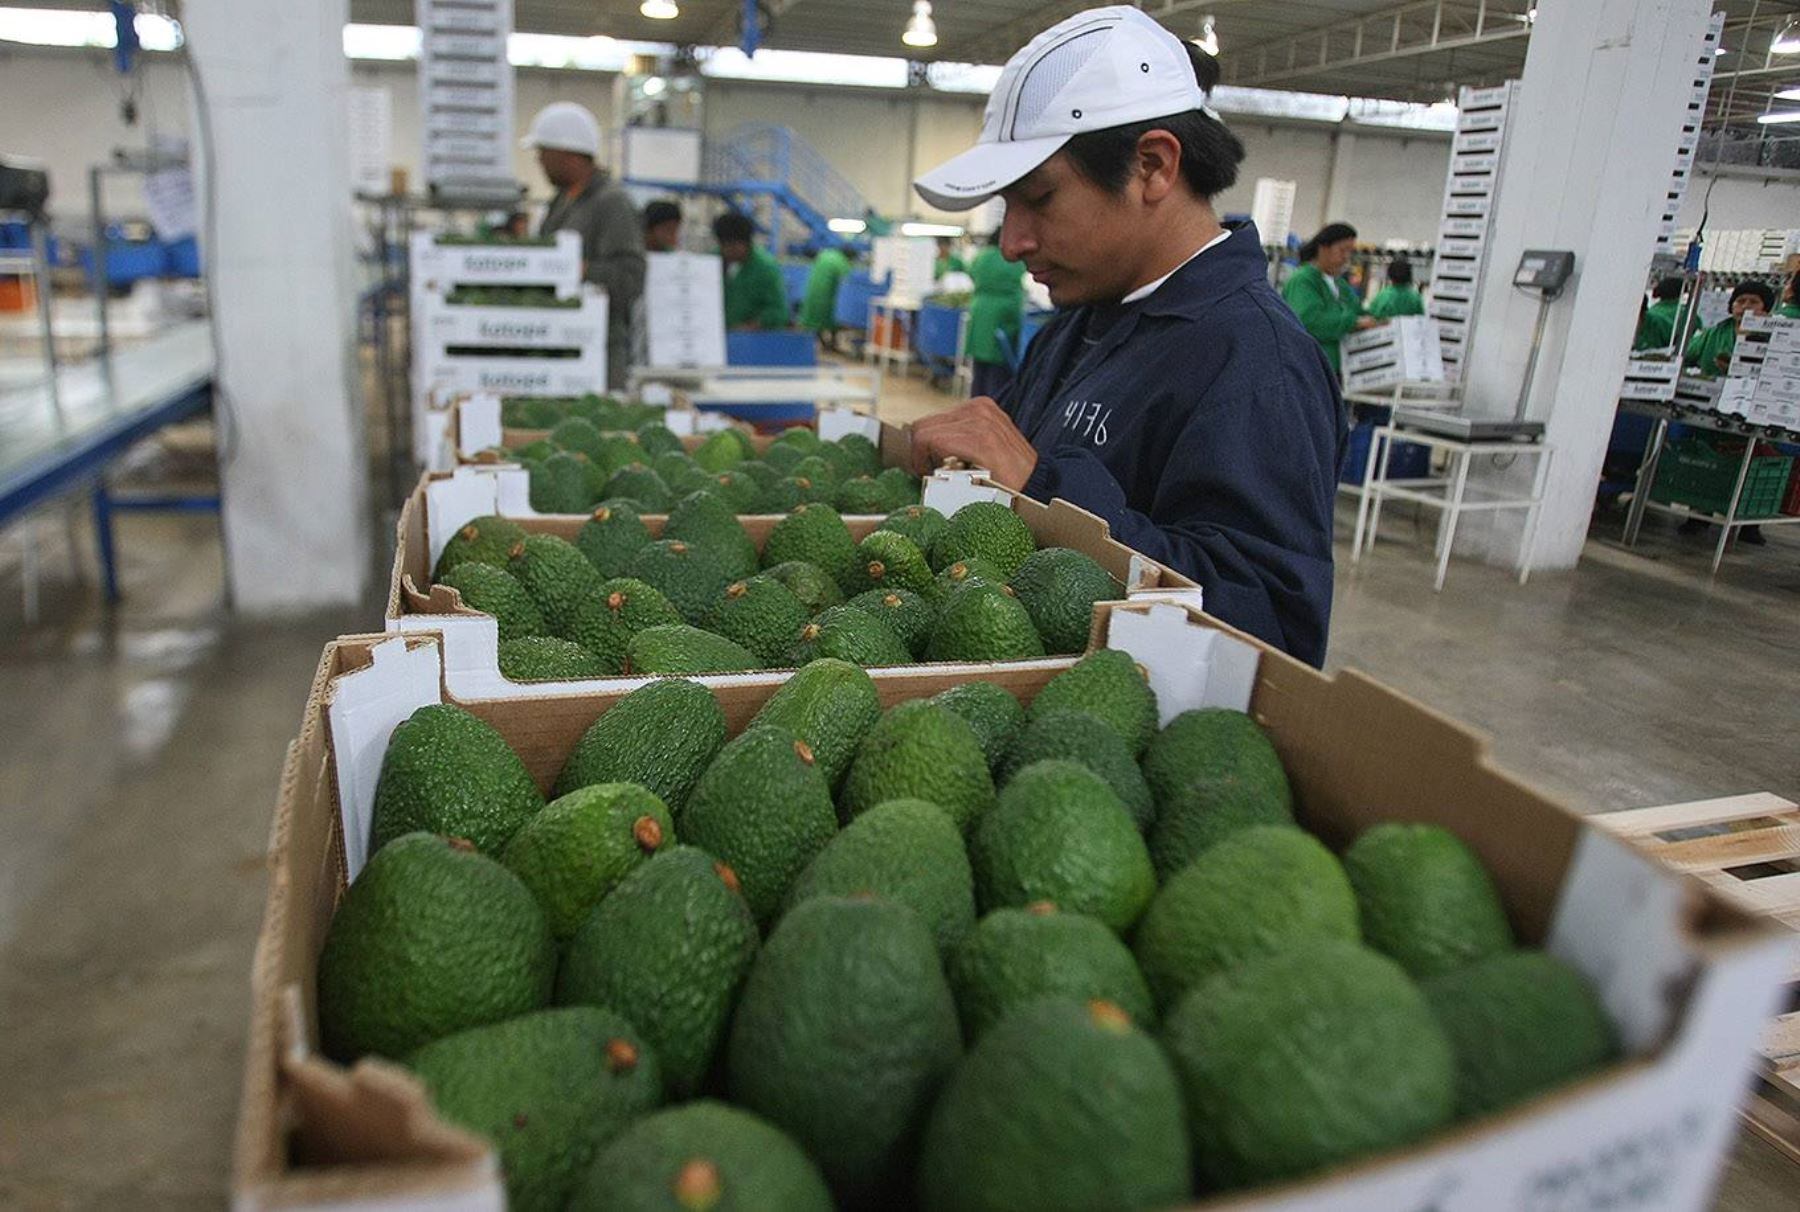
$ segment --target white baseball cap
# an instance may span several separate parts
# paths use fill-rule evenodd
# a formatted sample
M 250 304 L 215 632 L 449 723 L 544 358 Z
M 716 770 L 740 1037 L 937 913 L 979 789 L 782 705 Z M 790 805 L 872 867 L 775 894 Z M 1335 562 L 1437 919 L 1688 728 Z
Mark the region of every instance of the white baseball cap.
M 978 144 L 915 180 L 914 188 L 928 204 L 945 211 L 972 209 L 1025 176 L 1056 153 L 1073 135 L 1205 108 L 1206 102 L 1183 42 L 1137 8 L 1117 5 L 1084 11 L 1039 34 L 1008 61 L 987 104 Z
M 521 141 L 521 147 L 558 149 L 597 156 L 600 148 L 600 134 L 598 122 L 592 112 L 578 103 L 562 101 L 547 105 L 536 114 L 526 135 Z

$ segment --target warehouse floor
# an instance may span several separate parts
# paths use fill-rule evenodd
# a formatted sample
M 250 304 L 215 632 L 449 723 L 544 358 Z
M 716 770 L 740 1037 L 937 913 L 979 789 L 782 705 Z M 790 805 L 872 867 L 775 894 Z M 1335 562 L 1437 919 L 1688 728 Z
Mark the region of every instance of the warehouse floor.
M 85 589 L 56 579 L 67 562 L 48 552 L 44 625 L 23 625 L 16 578 L 0 577 L 0 916 L 0 1207 L 216 1207 L 225 1197 L 243 1043 L 248 970 L 262 902 L 262 858 L 279 763 L 322 643 L 337 632 L 368 629 L 379 617 L 374 591 L 363 608 L 263 624 L 232 618 L 221 607 L 218 532 L 208 520 L 133 517 L 121 521 L 127 603 L 109 618 Z M 1442 595 L 1430 592 L 1429 547 L 1401 512 L 1372 560 L 1340 570 L 1331 664 L 1360 667 L 1493 734 L 1500 760 L 1586 808 L 1624 807 L 1759 789 L 1795 792 L 1792 738 L 1800 732 L 1800 698 L 1785 691 L 1800 652 L 1800 535 L 1736 556 L 1710 585 L 1701 544 L 1654 522 L 1641 555 L 1594 541 L 1579 572 L 1537 576 L 1521 589 L 1501 570 L 1457 562 Z M 1718 1207 L 1734 1212 L 1788 1210 L 1800 1172 L 1748 1136 L 1739 1146 Z

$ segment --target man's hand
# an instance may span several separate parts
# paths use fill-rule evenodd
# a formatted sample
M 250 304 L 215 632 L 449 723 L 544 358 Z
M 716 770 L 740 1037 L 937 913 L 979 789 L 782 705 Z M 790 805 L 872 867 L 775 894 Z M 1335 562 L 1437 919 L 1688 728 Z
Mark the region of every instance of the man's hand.
M 911 428 L 913 471 L 920 476 L 928 475 L 950 457 L 987 470 L 995 481 L 1015 491 L 1022 489 L 1039 460 L 1035 449 L 991 398 L 977 397 L 955 408 L 914 422 Z
M 1357 330 L 1366 330 L 1377 326 L 1383 323 L 1383 321 L 1373 316 L 1364 315 L 1357 318 L 1355 326 Z

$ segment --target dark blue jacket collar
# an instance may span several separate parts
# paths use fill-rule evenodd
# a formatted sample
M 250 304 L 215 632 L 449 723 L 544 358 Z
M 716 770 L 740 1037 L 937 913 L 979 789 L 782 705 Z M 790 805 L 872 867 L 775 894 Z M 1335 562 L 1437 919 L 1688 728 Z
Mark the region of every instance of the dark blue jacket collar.
M 1252 222 L 1226 226 L 1232 232 L 1227 240 L 1183 265 L 1139 306 L 1142 315 L 1196 319 L 1220 299 L 1255 281 L 1267 281 L 1267 265 L 1259 234 Z

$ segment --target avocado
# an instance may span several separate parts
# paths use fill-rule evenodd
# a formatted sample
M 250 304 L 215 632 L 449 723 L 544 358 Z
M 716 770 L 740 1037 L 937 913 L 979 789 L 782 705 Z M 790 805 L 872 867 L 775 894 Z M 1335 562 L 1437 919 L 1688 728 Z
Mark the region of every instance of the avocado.
M 710 473 L 720 472 L 744 460 L 748 455 L 747 447 L 737 432 L 727 429 L 711 433 L 693 452 L 694 462 Z
M 626 672 L 633 675 L 656 674 L 691 675 L 743 672 L 763 669 L 763 662 L 753 653 L 726 637 L 684 624 L 664 624 L 647 628 L 633 635 L 627 649 Z
M 832 502 L 841 514 L 856 515 L 882 514 L 885 510 L 887 495 L 883 488 L 871 474 L 859 474 L 845 480 L 836 488 Z
M 934 508 L 918 505 L 909 505 L 897 509 L 887 515 L 877 529 L 898 533 L 911 540 L 920 551 L 928 553 L 933 543 L 948 522 L 941 513 Z
M 648 544 L 634 556 L 628 568 L 628 575 L 658 589 L 680 612 L 686 622 L 697 625 L 715 605 L 732 579 L 712 549 L 667 539 Z
M 1091 1208 L 1161 1210 L 1188 1203 L 1191 1159 L 1180 1084 L 1158 1045 L 1118 1005 L 1051 996 L 1016 1009 L 979 1040 L 947 1084 L 925 1129 L 919 1172 L 920 1207 L 928 1212 L 1085 1212 Z
M 377 851 L 345 892 L 327 929 L 317 974 L 319 1028 L 324 1052 L 345 1064 L 369 1053 L 397 1059 L 433 1040 L 539 1009 L 548 1002 L 556 964 L 555 945 L 543 913 L 524 884 L 497 862 L 475 851 L 469 842 L 418 831 L 399 838 Z
M 991 771 L 997 771 L 1014 740 L 1024 728 L 1026 717 L 1024 709 L 1013 695 L 993 682 L 973 681 L 952 687 L 934 696 L 930 701 L 955 713 L 969 723 L 982 747 Z
M 1123 586 L 1093 559 L 1080 552 L 1068 548 L 1052 547 L 1033 551 L 1017 569 L 1009 583 L 1051 653 L 1076 654 L 1088 648 L 1094 603 L 1123 599 Z
M 1258 826 L 1241 830 L 1214 844 L 1164 884 L 1139 925 L 1134 945 L 1139 964 L 1160 1006 L 1167 1008 L 1208 977 L 1262 955 L 1286 950 L 1309 938 L 1360 941 L 1356 900 L 1339 862 L 1315 837 L 1286 826 Z
M 1006 583 L 1006 579 L 994 565 L 987 560 L 977 557 L 955 562 L 940 570 L 935 577 L 940 601 L 948 601 L 958 590 L 969 587 L 982 586 L 1000 587 Z
M 592 463 L 602 463 L 606 458 L 601 431 L 590 421 L 580 417 L 571 417 L 560 422 L 549 431 L 548 440 L 561 450 L 584 453 Z
M 690 483 L 710 476 L 683 449 L 658 454 L 651 459 L 649 466 L 666 486 Z
M 1113 727 L 1127 743 L 1133 755 L 1142 759 L 1146 748 L 1157 733 L 1159 715 L 1155 695 L 1134 659 L 1123 650 L 1101 649 L 1082 657 L 1075 665 L 1052 678 L 1029 705 L 1028 714 L 1033 717 L 1053 711 L 1069 709 L 1085 711 Z M 1152 794 L 1157 796 L 1157 786 L 1151 781 Z
M 521 584 L 504 569 L 488 563 L 468 560 L 456 565 L 438 579 L 438 583 L 456 589 L 466 607 L 492 615 L 496 620 L 500 640 L 529 636 L 540 636 L 546 634 L 546 625 L 534 602 Z
M 827 785 L 837 788 L 862 741 L 881 715 L 879 694 L 871 676 L 854 663 L 832 658 L 819 658 L 797 671 L 773 693 L 753 718 L 750 726 L 771 725 L 782 727 L 806 742 Z
M 794 560 L 810 563 L 825 571 L 842 588 L 850 576 L 856 556 L 856 543 L 838 513 L 827 504 L 809 503 L 800 506 L 771 529 L 763 547 L 762 560 L 765 567 L 770 568 Z
M 892 799 L 922 799 L 945 810 L 963 834 L 994 804 L 994 788 L 984 755 L 972 729 L 957 714 L 923 699 L 898 704 L 875 723 L 858 747 L 843 786 L 840 807 L 848 820 Z
M 884 802 L 855 819 L 814 857 L 788 891 L 783 912 L 816 896 L 851 896 L 868 893 L 912 908 L 930 929 L 941 954 L 949 954 L 975 924 L 972 876 L 960 832 L 941 807 L 917 799 L 901 799 Z
M 663 1099 L 658 1063 L 629 1022 L 613 1012 L 593 1007 L 570 1007 L 540 1011 L 436 1040 L 413 1052 L 404 1062 L 425 1084 L 440 1115 L 486 1138 L 497 1148 L 505 1179 L 508 1208 L 518 1212 L 560 1212 L 597 1148 Z
M 791 560 L 767 566 L 766 574 L 786 585 L 796 596 L 811 615 L 816 615 L 833 606 L 844 604 L 844 597 L 835 579 L 819 566 L 803 561 Z
M 1035 714 L 1010 748 L 996 779 L 1003 786 L 1020 770 L 1044 759 L 1061 758 L 1071 760 L 1090 769 L 1109 786 L 1141 832 L 1149 830 L 1157 812 L 1147 785 L 1126 742 L 1111 727 L 1084 711 L 1060 710 Z
M 890 467 L 882 470 L 875 477 L 876 482 L 883 490 L 884 496 L 883 507 L 891 511 L 921 504 L 922 494 L 921 481 L 905 468 Z
M 792 468 L 806 457 L 805 453 L 792 444 L 785 444 L 778 440 L 763 454 L 763 461 L 780 475 L 786 477 L 791 476 Z
M 457 530 L 447 541 L 436 564 L 432 579 L 441 581 L 449 571 L 465 561 L 489 564 L 502 569 L 506 567 L 512 547 L 524 539 L 526 532 L 511 520 L 494 515 L 484 515 L 472 519 Z
M 768 575 L 761 575 L 738 581 L 728 586 L 705 620 L 706 629 L 731 640 L 753 653 L 764 666 L 776 666 L 784 657 L 794 638 L 809 619 L 809 612 L 781 582 Z
M 969 842 L 978 903 L 984 912 L 1049 900 L 1063 910 L 1090 914 L 1122 934 L 1143 914 L 1156 892 L 1154 874 L 1145 845 L 1128 813 L 1104 781 L 1085 767 L 1068 760 L 1046 760 L 1020 770 L 1002 790 L 993 809 L 977 821 Z
M 1344 853 L 1343 866 L 1357 897 L 1364 937 L 1370 946 L 1399 962 L 1415 979 L 1425 979 L 1512 949 L 1514 938 L 1496 889 L 1479 860 L 1455 835 L 1439 826 L 1391 822 L 1369 827 Z
M 933 544 L 930 553 L 932 567 L 940 571 L 951 564 L 977 557 L 987 560 L 1004 578 L 1010 578 L 1036 548 L 1035 539 L 1026 524 L 1006 505 L 992 500 L 969 503 L 957 510 Z
M 653 513 L 665 512 L 672 501 L 669 487 L 657 473 L 646 466 L 632 465 L 621 469 L 609 478 L 603 490 L 603 497 L 607 499 L 621 498 L 638 503 L 643 511 Z
M 754 543 L 723 498 L 711 492 L 695 492 L 684 497 L 671 509 L 663 533 L 664 539 L 681 541 L 711 551 L 729 580 L 738 580 L 754 574 L 758 566 L 758 554 Z
M 1351 941 L 1313 938 L 1218 973 L 1188 994 L 1164 1020 L 1164 1042 L 1184 1090 L 1197 1170 L 1207 1188 L 1228 1189 L 1302 1176 L 1363 1155 L 1410 1144 L 1448 1122 L 1454 1110 L 1454 1074 L 1450 1048 L 1421 992 L 1395 963 Z
M 684 450 L 680 437 L 667 427 L 659 422 L 649 422 L 636 429 L 635 434 L 639 446 L 647 457 L 653 458 L 665 452 Z
M 851 608 L 862 611 L 880 620 L 899 637 L 914 660 L 922 656 L 936 621 L 936 612 L 932 605 L 917 594 L 902 588 L 871 589 L 855 596 L 846 604 Z
M 599 495 L 603 496 L 604 484 L 620 470 L 635 463 L 643 463 L 648 456 L 632 437 L 616 433 L 603 435 L 600 455 L 595 461 L 601 483 Z
M 875 898 L 817 897 L 798 905 L 779 922 L 752 968 L 733 1022 L 726 1058 L 731 1100 L 766 1118 L 791 1135 L 819 1165 L 842 1204 L 851 1206 L 908 1188 L 917 1131 L 941 1085 L 958 1060 L 961 1044 L 955 1009 L 930 932 L 910 908 Z
M 498 854 L 516 830 L 542 808 L 545 800 L 519 757 L 491 725 L 452 703 L 421 706 L 394 729 L 385 750 L 372 804 L 369 851 L 372 855 L 397 837 L 420 830 L 466 839 L 483 853 Z
M 709 490 L 722 501 L 732 515 L 754 513 L 764 491 L 764 485 L 747 473 L 756 464 L 742 463 L 732 470 L 714 474 L 711 478 L 714 488 Z M 755 548 L 752 543 L 749 571 L 754 572 L 757 567 Z
M 865 667 L 907 665 L 914 661 L 911 652 L 885 619 L 847 605 L 830 607 L 802 626 L 795 634 L 783 659 L 783 664 L 798 667 L 824 657 L 846 660 Z
M 782 477 L 764 489 L 758 499 L 757 513 L 768 515 L 789 513 L 803 504 L 816 499 L 810 492 L 811 484 L 791 477 Z
M 859 433 L 847 433 L 834 442 L 848 473 L 874 476 L 882 471 L 881 453 L 873 440 Z
M 746 1111 L 713 1100 L 698 1100 L 640 1117 L 602 1149 L 575 1188 L 568 1212 L 762 1212 L 833 1212 L 832 1198 L 818 1169 L 799 1147 L 772 1125 Z
M 537 606 L 551 634 L 568 639 L 575 616 L 585 603 L 599 596 L 602 580 L 592 564 L 570 543 L 553 535 L 532 533 L 512 548 L 508 570 L 525 588 Z
M 929 599 L 936 598 L 938 590 L 933 574 L 923 554 L 911 540 L 895 532 L 877 530 L 865 537 L 857 546 L 848 583 L 843 588 L 852 595 L 874 589 L 902 588 Z
M 623 673 L 631 637 L 650 627 L 683 622 L 681 614 L 659 591 L 639 580 L 620 576 L 602 583 L 594 597 L 580 606 L 569 628 L 569 637 L 604 660 L 609 674 Z
M 820 454 L 805 456 L 791 468 L 790 474 L 793 478 L 808 481 L 824 494 L 821 499 L 828 501 L 835 497 L 837 488 L 845 477 L 842 471 L 834 462 Z
M 632 691 L 610 707 L 586 731 L 566 761 L 556 784 L 557 796 L 598 783 L 635 782 L 651 790 L 677 816 L 691 788 L 727 738 L 724 714 L 710 692 L 696 682 L 672 678 L 656 680 Z
M 1422 990 L 1449 1042 L 1455 1062 L 1457 1115 L 1468 1116 L 1498 1111 L 1597 1070 L 1618 1055 L 1616 1031 L 1590 985 L 1578 970 L 1541 951 L 1524 950 L 1486 956 L 1455 969 L 1424 979 Z
M 1013 1008 L 1053 994 L 1082 1000 L 1101 999 L 1118 1006 L 1137 1024 L 1147 1027 L 1155 1023 L 1154 1001 L 1130 951 L 1113 930 L 1089 915 L 1062 911 L 1045 899 L 1020 908 L 1001 908 L 985 914 L 948 960 L 946 970 L 967 1041 L 974 1042 Z
M 1181 713 L 1156 735 L 1142 755 L 1141 768 L 1159 805 L 1172 800 L 1187 784 L 1197 779 L 1235 776 L 1291 809 L 1292 795 L 1281 760 L 1259 725 L 1246 713 L 1224 708 L 1205 708 Z
M 558 451 L 529 468 L 528 501 L 535 512 L 546 514 L 582 514 L 588 511 L 595 499 L 588 473 L 589 464 L 584 457 L 572 452 Z
M 569 414 L 563 403 L 555 399 L 540 397 L 525 397 L 503 400 L 502 407 L 504 422 L 508 427 L 536 430 L 541 429 L 548 430 Z
M 505 679 L 517 682 L 553 681 L 603 677 L 615 672 L 604 659 L 575 642 L 550 636 L 526 636 L 499 640 L 497 652 L 498 670 Z
M 636 552 L 653 540 L 634 507 L 624 500 L 605 500 L 597 506 L 577 534 L 575 545 L 603 578 L 611 579 L 622 576 Z
M 791 449 L 800 453 L 802 457 L 817 451 L 823 443 L 814 430 L 804 426 L 791 426 L 780 433 L 771 445 L 769 453 L 784 449 Z
M 1272 793 L 1266 781 L 1248 781 L 1232 774 L 1214 778 L 1201 777 L 1193 780 L 1157 809 L 1156 820 L 1149 837 L 1151 855 L 1160 880 L 1167 880 L 1218 841 L 1242 829 L 1260 825 L 1295 825 L 1293 817 L 1285 798 Z
M 1004 587 L 968 586 L 954 593 L 943 603 L 925 655 L 929 661 L 985 662 L 1041 658 L 1046 654 L 1043 645 L 1022 605 Z
M 733 1003 L 759 946 L 756 925 L 730 868 L 701 849 L 682 845 L 669 847 L 630 873 L 593 909 L 568 942 L 555 986 L 558 1004 L 598 1005 L 618 1012 L 638 1026 L 660 1062 L 667 1087 L 676 1098 L 689 1096 L 706 1074 L 725 1034 Z
M 644 787 L 629 783 L 591 784 L 556 799 L 527 821 L 513 836 L 502 855 L 502 863 L 527 885 L 544 911 L 553 934 L 560 940 L 571 936 L 595 904 L 605 897 L 626 875 L 675 840 L 673 820 L 663 802 Z
M 787 728 L 767 724 L 754 726 L 727 743 L 703 774 L 679 816 L 682 839 L 725 861 L 737 875 L 745 901 L 760 924 L 769 922 L 799 874 L 838 830 L 830 788 L 808 745 Z

